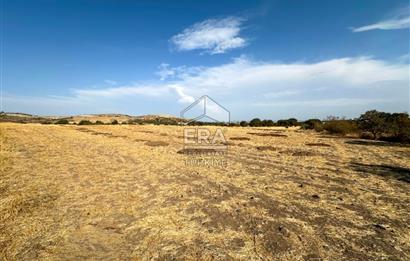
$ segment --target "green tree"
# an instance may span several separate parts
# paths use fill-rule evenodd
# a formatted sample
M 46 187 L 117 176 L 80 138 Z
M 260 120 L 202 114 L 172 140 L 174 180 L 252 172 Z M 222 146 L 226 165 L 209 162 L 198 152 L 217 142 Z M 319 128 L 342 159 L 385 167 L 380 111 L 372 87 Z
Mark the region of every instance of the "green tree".
M 317 131 L 322 131 L 323 129 L 323 124 L 321 120 L 317 119 L 309 119 L 303 123 L 303 128 L 306 129 L 313 129 Z
M 240 124 L 241 127 L 245 127 L 249 125 L 250 124 L 246 121 L 241 121 Z
M 262 121 L 258 118 L 255 118 L 251 120 L 249 124 L 251 127 L 256 127 L 261 126 Z
M 388 128 L 387 121 L 389 117 L 389 113 L 379 112 L 375 110 L 370 110 L 372 111 L 368 111 L 361 115 L 358 119 L 359 128 L 364 131 L 366 131 L 372 133 L 373 137 L 373 139 L 379 139 L 381 135 L 382 134 L 386 132 Z
M 80 125 L 93 125 L 91 124 L 93 123 L 88 120 L 82 120 L 77 124 Z
M 69 124 L 69 121 L 66 119 L 60 119 L 56 121 L 55 124 Z

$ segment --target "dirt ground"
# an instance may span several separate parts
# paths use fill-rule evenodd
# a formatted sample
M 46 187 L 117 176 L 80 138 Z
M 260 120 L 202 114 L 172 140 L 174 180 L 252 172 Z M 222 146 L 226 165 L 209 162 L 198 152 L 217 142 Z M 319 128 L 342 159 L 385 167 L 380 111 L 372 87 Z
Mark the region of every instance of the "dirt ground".
M 365 260 L 410 260 L 410 146 L 335 137 L 307 131 L 259 128 L 225 128 L 228 150 L 224 155 L 212 155 L 221 161 L 211 166 L 191 163 L 193 158 L 205 159 L 201 156 L 188 154 L 183 151 L 183 126 L 114 125 L 83 126 L 0 123 L 1 154 L 0 159 L 0 259 L 5 260 L 79 260 L 86 259 L 101 260 Z

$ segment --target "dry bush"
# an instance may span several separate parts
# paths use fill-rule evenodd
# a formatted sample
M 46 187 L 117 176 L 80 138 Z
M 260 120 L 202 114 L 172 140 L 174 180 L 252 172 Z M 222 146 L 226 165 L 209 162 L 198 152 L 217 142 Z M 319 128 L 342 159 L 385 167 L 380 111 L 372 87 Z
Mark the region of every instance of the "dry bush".
M 331 121 L 326 121 L 323 127 L 327 132 L 331 134 L 335 134 L 344 135 L 358 132 L 358 127 L 356 122 L 352 120 L 329 120 Z

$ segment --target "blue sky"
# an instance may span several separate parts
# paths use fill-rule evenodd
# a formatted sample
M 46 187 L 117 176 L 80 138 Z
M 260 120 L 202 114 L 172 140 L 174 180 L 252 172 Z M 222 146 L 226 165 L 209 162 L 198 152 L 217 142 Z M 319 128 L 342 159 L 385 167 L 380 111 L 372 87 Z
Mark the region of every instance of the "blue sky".
M 410 9 L 408 1 L 128 1 L 75 1 L 40 0 L 36 1 L 2 0 L 2 110 L 23 112 L 44 115 L 61 115 L 94 113 L 165 114 L 178 115 L 180 111 L 202 95 L 207 94 L 229 109 L 233 120 L 250 119 L 254 117 L 274 119 L 296 117 L 300 119 L 323 118 L 329 115 L 356 117 L 366 110 L 373 109 L 395 112 L 409 111 L 409 95 Z

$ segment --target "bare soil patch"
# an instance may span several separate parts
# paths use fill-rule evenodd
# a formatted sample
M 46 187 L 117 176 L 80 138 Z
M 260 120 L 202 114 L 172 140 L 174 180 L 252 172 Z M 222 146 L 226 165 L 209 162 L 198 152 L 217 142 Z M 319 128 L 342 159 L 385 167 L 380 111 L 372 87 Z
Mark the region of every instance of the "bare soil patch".
M 242 140 L 240 141 L 246 140 L 250 140 L 250 138 L 248 137 L 232 137 L 228 139 L 233 140 Z
M 145 145 L 153 147 L 164 146 L 168 146 L 169 144 L 169 143 L 162 141 L 147 141 L 145 144 Z

